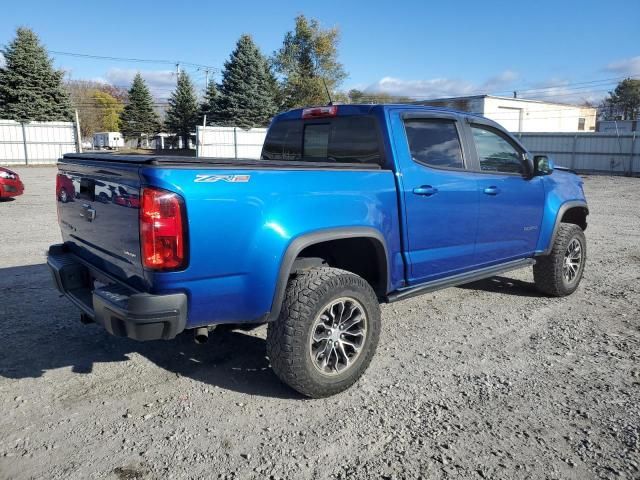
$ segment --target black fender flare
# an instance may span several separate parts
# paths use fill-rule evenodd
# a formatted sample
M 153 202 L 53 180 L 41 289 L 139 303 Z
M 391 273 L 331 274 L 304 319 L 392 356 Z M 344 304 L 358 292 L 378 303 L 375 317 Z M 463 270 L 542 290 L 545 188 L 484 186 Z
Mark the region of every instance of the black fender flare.
M 584 208 L 586 211 L 586 215 L 588 215 L 589 211 L 587 203 L 584 201 L 569 201 L 562 204 L 558 210 L 556 216 L 553 230 L 551 235 L 546 249 L 542 252 L 537 255 L 540 256 L 548 255 L 553 247 L 562 218 L 566 212 L 570 209 L 578 207 L 579 208 Z
M 274 296 L 272 302 L 271 310 L 267 317 L 267 321 L 275 321 L 279 316 L 285 293 L 289 277 L 293 270 L 295 260 L 304 249 L 312 245 L 328 241 L 355 238 L 366 238 L 374 240 L 374 244 L 382 250 L 378 252 L 379 257 L 384 257 L 384 262 L 385 270 L 383 278 L 385 279 L 385 293 L 388 291 L 390 283 L 389 277 L 390 273 L 388 252 L 385 239 L 380 231 L 371 227 L 341 227 L 339 228 L 327 229 L 307 233 L 294 238 L 289 244 L 281 261 Z

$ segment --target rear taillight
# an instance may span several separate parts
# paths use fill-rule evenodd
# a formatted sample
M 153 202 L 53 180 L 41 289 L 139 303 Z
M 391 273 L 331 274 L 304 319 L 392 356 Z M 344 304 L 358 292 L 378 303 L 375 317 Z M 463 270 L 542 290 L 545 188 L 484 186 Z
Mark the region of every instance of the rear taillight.
M 140 211 L 140 232 L 143 266 L 149 268 L 157 270 L 174 270 L 186 266 L 186 257 L 185 232 L 186 220 L 183 200 L 178 194 L 157 188 L 145 187 L 142 191 Z
M 302 118 L 305 119 L 320 118 L 333 117 L 337 116 L 338 110 L 338 106 L 333 105 L 331 106 L 317 107 L 307 108 L 302 111 Z

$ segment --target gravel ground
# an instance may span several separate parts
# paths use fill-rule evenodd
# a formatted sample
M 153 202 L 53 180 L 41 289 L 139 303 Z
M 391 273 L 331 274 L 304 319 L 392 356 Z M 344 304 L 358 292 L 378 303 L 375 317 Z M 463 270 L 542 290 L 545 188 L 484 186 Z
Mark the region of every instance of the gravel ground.
M 0 260 L 0 406 L 0 478 L 238 478 L 304 479 L 415 478 L 640 478 L 640 179 L 595 177 L 585 179 L 590 205 L 589 258 L 583 282 L 576 294 L 564 299 L 545 298 L 536 293 L 529 269 L 383 307 L 383 331 L 378 352 L 366 375 L 349 392 L 324 400 L 305 400 L 280 383 L 269 368 L 265 353 L 265 327 L 249 333 L 237 331 L 215 332 L 207 345 L 195 345 L 187 333 L 172 342 L 142 343 L 111 337 L 98 327 L 81 325 L 78 311 L 54 291 L 45 263 L 46 246 L 60 240 L 54 209 L 54 168 L 17 168 L 27 186 L 25 196 L 0 204 L 2 241 Z

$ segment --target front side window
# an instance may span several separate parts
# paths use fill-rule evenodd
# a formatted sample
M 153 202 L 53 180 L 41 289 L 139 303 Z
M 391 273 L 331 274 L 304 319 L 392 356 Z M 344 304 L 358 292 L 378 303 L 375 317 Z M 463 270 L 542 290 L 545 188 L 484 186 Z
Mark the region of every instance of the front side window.
M 461 146 L 455 122 L 447 120 L 415 119 L 405 120 L 405 126 L 409 147 L 413 160 L 437 168 L 447 168 L 464 169 L 464 164 Z
M 472 126 L 471 128 L 480 164 L 481 171 L 505 173 L 515 173 L 524 174 L 525 172 L 521 153 L 509 142 L 504 138 L 491 130 L 480 126 Z

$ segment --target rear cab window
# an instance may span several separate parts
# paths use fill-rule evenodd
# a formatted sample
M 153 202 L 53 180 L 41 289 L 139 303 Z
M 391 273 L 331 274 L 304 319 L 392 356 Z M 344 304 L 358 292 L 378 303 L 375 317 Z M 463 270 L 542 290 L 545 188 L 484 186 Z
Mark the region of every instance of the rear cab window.
M 377 119 L 371 115 L 349 115 L 343 116 L 303 120 L 304 119 L 278 120 L 271 126 L 266 137 L 261 156 L 262 160 L 309 161 L 347 163 L 368 163 L 384 166 L 384 159 Z
M 414 161 L 434 168 L 453 169 L 465 169 L 461 143 L 455 120 L 441 119 L 417 119 L 408 119 L 404 122 L 410 153 Z

